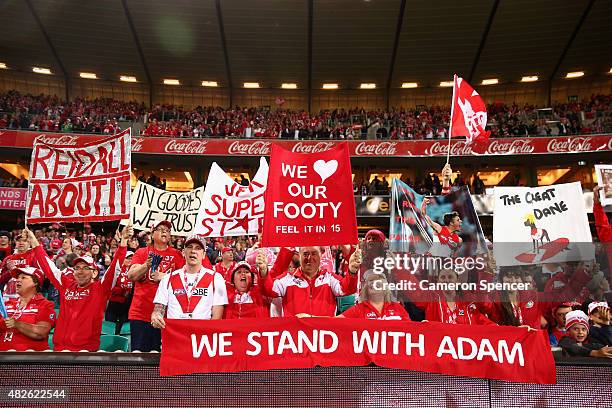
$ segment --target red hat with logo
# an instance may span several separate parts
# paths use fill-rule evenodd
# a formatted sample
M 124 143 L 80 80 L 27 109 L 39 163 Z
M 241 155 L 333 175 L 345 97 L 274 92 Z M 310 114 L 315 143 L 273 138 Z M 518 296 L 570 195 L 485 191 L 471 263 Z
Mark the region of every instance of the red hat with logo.
M 231 252 L 232 250 L 232 248 L 230 247 L 224 247 L 223 249 L 222 247 L 221 254 L 223 254 L 227 252 Z
M 575 310 L 567 313 L 566 318 L 565 329 L 568 330 L 573 326 L 577 324 L 582 324 L 588 331 L 589 327 L 589 319 L 587 315 L 581 310 Z
M 20 274 L 24 274 L 36 277 L 40 285 L 42 285 L 44 281 L 45 277 L 43 271 L 38 268 L 27 266 L 19 267 L 14 268 L 11 272 L 12 277 L 17 278 Z
M 56 238 L 51 241 L 50 246 L 53 249 L 57 249 L 61 248 L 62 244 L 62 240 Z
M 159 226 L 165 225 L 171 232 L 172 230 L 172 224 L 170 221 L 166 220 L 162 220 L 152 225 L 151 230 L 152 232 L 156 230 Z

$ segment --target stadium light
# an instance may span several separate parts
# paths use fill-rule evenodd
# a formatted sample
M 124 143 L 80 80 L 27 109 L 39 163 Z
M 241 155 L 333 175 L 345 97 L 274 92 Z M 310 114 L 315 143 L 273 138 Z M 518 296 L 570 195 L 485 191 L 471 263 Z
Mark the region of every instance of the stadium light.
M 414 82 L 404 82 L 403 84 L 402 82 L 401 88 L 416 88 L 418 87 L 418 83 Z
M 282 83 L 281 88 L 284 89 L 297 89 L 297 84 L 295 83 Z
M 33 67 L 32 70 L 33 72 L 41 74 L 51 75 L 52 73 L 50 69 L 46 68 L 37 67 Z
M 260 84 L 257 82 L 244 82 L 243 85 L 244 88 L 260 88 Z
M 218 82 L 216 81 L 202 81 L 201 84 L 204 87 L 218 87 Z
M 439 83 L 440 88 L 441 87 L 452 87 L 454 85 L 454 81 L 443 81 Z
M 329 90 L 338 89 L 338 84 L 336 83 L 325 83 L 322 85 L 322 89 Z
M 79 75 L 81 78 L 88 79 L 98 79 L 97 75 L 94 73 L 84 72 L 80 72 Z
M 5 64 L 7 63 L 0 63 L 0 69 L 8 69 L 7 65 Z
M 132 76 L 122 75 L 119 77 L 120 81 L 127 82 L 137 82 L 137 80 L 135 76 Z
M 180 85 L 180 81 L 177 79 L 164 79 L 163 82 L 163 84 L 168 85 Z
M 492 85 L 500 83 L 498 82 L 500 81 L 496 78 L 492 78 L 490 79 L 484 79 L 481 83 L 481 85 Z
M 608 73 L 612 74 L 612 69 L 611 67 Z
M 565 78 L 567 79 L 578 78 L 584 76 L 584 72 L 582 71 L 577 71 L 575 72 L 569 72 L 567 73 Z
M 360 89 L 374 89 L 376 88 L 376 84 L 374 83 L 361 83 L 360 85 Z
M 537 76 L 523 76 L 521 80 L 521 82 L 533 82 L 538 81 L 539 77 Z

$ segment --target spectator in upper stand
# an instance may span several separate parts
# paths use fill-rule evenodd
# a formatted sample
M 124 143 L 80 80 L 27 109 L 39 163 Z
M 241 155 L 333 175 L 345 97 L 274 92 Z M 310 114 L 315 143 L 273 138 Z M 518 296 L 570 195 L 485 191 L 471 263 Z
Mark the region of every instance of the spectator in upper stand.
M 580 310 L 576 310 L 568 313 L 566 316 L 566 326 L 567 336 L 563 337 L 559 344 L 563 349 L 565 353 L 571 356 L 612 358 L 612 347 L 605 346 L 599 343 L 592 342 L 588 340 L 589 326 L 588 318 L 584 312 Z

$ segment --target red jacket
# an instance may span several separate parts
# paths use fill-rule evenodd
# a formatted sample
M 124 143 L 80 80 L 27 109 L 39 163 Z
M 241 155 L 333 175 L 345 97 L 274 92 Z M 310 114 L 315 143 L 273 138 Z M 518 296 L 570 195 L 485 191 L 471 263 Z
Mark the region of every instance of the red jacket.
M 53 339 L 54 345 L 54 350 L 59 351 L 63 350 L 76 351 L 84 350 L 93 351 L 99 351 L 102 322 L 107 302 L 111 295 L 111 290 L 115 283 L 116 265 L 123 263 L 128 248 L 119 246 L 107 271 L 101 280 L 96 280 L 84 287 L 79 287 L 72 273 L 63 274 L 47 256 L 42 246 L 37 246 L 34 250 L 36 260 L 47 277 L 58 290 L 61 297 L 59 317 Z
M 282 297 L 283 316 L 294 316 L 300 313 L 305 313 L 317 316 L 334 316 L 336 311 L 336 297 L 354 294 L 357 290 L 357 275 L 347 274 L 343 277 L 327 271 L 319 271 L 314 279 L 308 279 L 302 272 L 300 267 L 293 273 L 286 272 L 273 280 L 271 273 L 267 274 L 264 280 L 263 293 L 269 297 Z
M 260 290 L 259 286 L 255 285 L 247 292 L 243 294 L 238 293 L 233 285 L 227 284 L 227 290 L 228 304 L 225 306 L 224 311 L 223 319 L 259 318 L 266 318 L 270 317 L 269 307 Z

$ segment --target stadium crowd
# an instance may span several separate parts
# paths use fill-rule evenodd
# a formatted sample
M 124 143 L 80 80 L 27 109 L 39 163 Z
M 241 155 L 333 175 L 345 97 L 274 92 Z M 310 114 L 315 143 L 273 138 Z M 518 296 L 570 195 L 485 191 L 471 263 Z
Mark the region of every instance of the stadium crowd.
M 129 321 L 131 350 L 150 351 L 160 350 L 165 319 L 238 319 L 250 317 L 334 317 L 376 319 L 437 321 L 452 324 L 512 325 L 530 330 L 547 329 L 552 346 L 560 346 L 570 355 L 612 358 L 612 337 L 609 306 L 605 298 L 609 290 L 611 248 L 599 250 L 597 262 L 533 265 L 516 268 L 498 268 L 490 257 L 483 271 L 468 271 L 463 277 L 454 269 L 437 270 L 437 283 L 456 283 L 476 272 L 480 278 L 507 283 L 527 283 L 528 290 L 504 290 L 499 296 L 477 301 L 461 290 L 451 289 L 430 291 L 424 300 L 405 292 L 394 293 L 384 284 L 398 279 L 395 269 L 378 274 L 373 271 L 376 257 L 389 257 L 387 237 L 379 230 L 369 230 L 360 246 L 281 248 L 260 248 L 258 237 L 251 236 L 204 239 L 197 237 L 173 237 L 171 223 L 161 220 L 149 230 L 135 233 L 131 225 L 111 233 L 93 233 L 91 224 L 68 230 L 58 223 L 32 231 L 27 229 L 0 232 L 0 284 L 3 288 L 7 316 L 0 321 L 0 350 L 46 350 L 52 328 L 54 350 L 95 351 L 99 350 L 103 321 L 115 323 L 115 334 L 123 333 L 123 324 Z M 444 225 L 432 223 L 441 243 L 452 248 L 462 244 L 456 230 L 462 223 L 457 213 L 444 217 Z M 594 209 L 597 234 L 602 243 L 612 243 L 612 229 L 598 198 L 600 190 L 596 187 Z M 452 171 L 447 164 L 442 172 L 442 195 L 450 192 Z
M 329 139 L 363 139 L 424 140 L 445 138 L 448 134 L 450 106 L 419 107 L 415 109 L 395 108 L 388 110 L 368 110 L 361 108 L 324 110 L 312 115 L 302 110 L 259 108 L 243 108 L 199 107 L 192 109 L 171 105 L 157 105 L 148 110 L 142 103 L 124 102 L 106 98 L 91 100 L 79 98 L 67 103 L 54 96 L 38 95 L 23 95 L 15 90 L 0 95 L 0 128 L 35 130 L 39 131 L 112 134 L 120 129 L 118 121 L 142 122 L 141 135 L 146 136 L 167 136 L 179 138 L 202 138 Z M 612 131 L 612 95 L 593 95 L 590 99 L 578 102 L 558 103 L 548 108 L 525 105 L 494 103 L 487 107 L 489 118 L 488 128 L 492 137 L 575 135 L 584 134 L 598 134 Z

